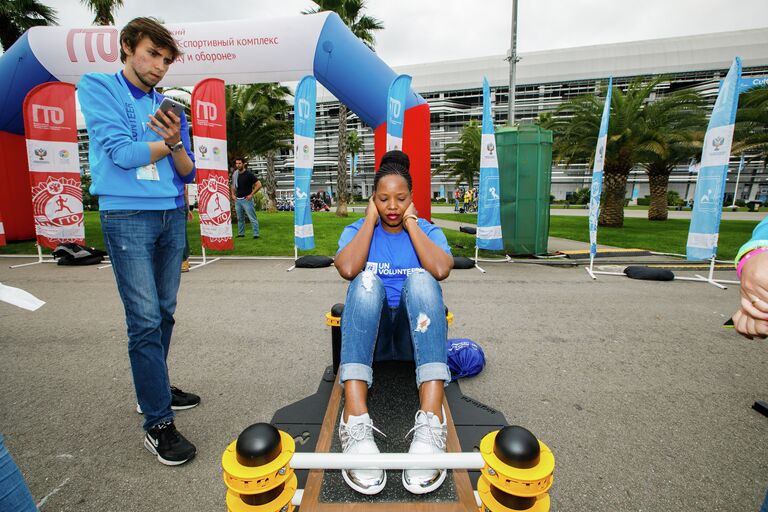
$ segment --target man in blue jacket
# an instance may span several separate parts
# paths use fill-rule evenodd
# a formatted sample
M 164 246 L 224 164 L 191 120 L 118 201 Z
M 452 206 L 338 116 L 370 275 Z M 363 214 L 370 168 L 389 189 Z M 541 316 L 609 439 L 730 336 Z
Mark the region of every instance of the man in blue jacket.
M 185 238 L 186 211 L 183 196 L 185 184 L 193 182 L 195 169 L 185 117 L 158 111 L 163 96 L 154 90 L 181 52 L 169 31 L 153 18 L 136 18 L 127 24 L 120 33 L 122 71 L 112 75 L 96 73 L 84 75 L 78 85 L 78 93 L 89 136 L 89 158 L 92 178 L 91 193 L 99 196 L 100 216 L 105 242 L 125 311 L 128 339 L 128 349 L 139 412 L 144 413 L 144 446 L 165 465 L 179 465 L 193 458 L 197 448 L 175 429 L 173 410 L 192 408 L 200 403 L 200 397 L 171 387 L 166 363 L 172 334 Z

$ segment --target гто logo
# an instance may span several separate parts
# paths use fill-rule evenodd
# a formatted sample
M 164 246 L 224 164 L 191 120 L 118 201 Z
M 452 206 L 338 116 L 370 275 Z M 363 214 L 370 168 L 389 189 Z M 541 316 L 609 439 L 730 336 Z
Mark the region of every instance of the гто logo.
M 61 159 L 65 159 L 69 158 L 70 154 L 68 150 L 65 149 L 61 149 L 58 154 Z
M 101 59 L 107 62 L 115 62 L 119 56 L 118 45 L 118 34 L 117 29 L 113 27 L 107 28 L 99 28 L 73 29 L 68 32 L 66 43 L 67 50 L 70 62 L 78 62 L 78 53 L 75 47 L 76 39 L 83 42 L 83 48 L 88 62 L 92 63 L 96 62 L 94 51 L 95 49 Z
M 82 196 L 79 180 L 49 177 L 46 182 L 39 183 L 32 188 L 33 205 L 36 224 L 43 226 L 71 226 L 83 223 Z
M 198 101 L 197 106 L 197 115 L 199 119 L 204 120 L 215 121 L 217 118 L 217 108 L 215 104 L 211 102 Z
M 34 123 L 39 123 L 60 125 L 64 123 L 64 112 L 63 108 L 37 104 L 32 104 L 32 115 Z
M 221 151 L 219 147 L 215 146 L 214 148 L 213 146 L 213 155 L 217 156 L 219 155 Z

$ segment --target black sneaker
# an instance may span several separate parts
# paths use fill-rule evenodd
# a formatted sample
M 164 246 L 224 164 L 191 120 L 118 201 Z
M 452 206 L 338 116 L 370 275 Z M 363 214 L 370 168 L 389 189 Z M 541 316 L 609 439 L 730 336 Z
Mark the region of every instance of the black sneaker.
M 195 394 L 185 392 L 171 385 L 172 402 L 171 407 L 172 410 L 184 410 L 193 408 L 200 404 L 201 400 L 199 396 Z
M 180 465 L 194 458 L 196 451 L 195 446 L 176 430 L 174 423 L 172 421 L 160 424 L 152 428 L 145 434 L 144 443 L 145 448 L 158 458 L 160 463 L 171 466 Z
M 172 402 L 171 405 L 171 410 L 184 410 L 193 408 L 200 404 L 201 400 L 199 396 L 195 394 L 185 392 L 171 385 Z M 143 414 L 142 410 L 139 404 L 137 402 L 136 410 L 138 414 Z

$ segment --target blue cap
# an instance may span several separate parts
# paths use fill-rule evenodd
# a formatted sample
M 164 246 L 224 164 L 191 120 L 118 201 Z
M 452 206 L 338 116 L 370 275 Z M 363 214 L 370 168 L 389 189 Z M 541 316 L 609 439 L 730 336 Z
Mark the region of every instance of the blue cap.
M 461 378 L 474 376 L 481 372 L 485 364 L 485 357 L 482 348 L 476 343 L 469 339 L 461 338 L 456 339 L 447 339 L 448 364 L 453 380 Z

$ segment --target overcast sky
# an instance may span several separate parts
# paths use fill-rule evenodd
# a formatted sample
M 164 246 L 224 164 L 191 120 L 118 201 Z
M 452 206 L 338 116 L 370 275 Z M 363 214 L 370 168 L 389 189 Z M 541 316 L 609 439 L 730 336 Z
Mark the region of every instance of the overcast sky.
M 731 0 L 727 2 L 703 0 L 519 0 L 518 27 L 518 53 L 548 49 L 768 27 L 768 0 Z M 510 46 L 511 0 L 367 0 L 368 13 L 382 21 L 386 29 L 377 34 L 376 52 L 391 66 L 505 54 Z M 116 22 L 119 27 L 136 16 L 155 16 L 169 23 L 290 16 L 315 5 L 309 0 L 125 0 L 125 6 L 117 11 Z M 87 26 L 94 17 L 78 0 L 40 0 L 56 9 L 62 26 Z

